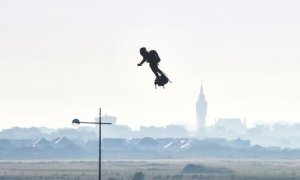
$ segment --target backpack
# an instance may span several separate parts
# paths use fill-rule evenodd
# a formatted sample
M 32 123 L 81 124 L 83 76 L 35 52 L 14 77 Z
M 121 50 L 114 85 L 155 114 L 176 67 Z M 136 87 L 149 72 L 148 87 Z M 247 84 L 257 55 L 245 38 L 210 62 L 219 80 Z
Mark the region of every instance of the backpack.
M 150 52 L 149 50 L 150 57 L 149 58 L 152 62 L 157 63 L 161 62 L 160 61 L 160 59 L 157 52 L 155 50 L 151 50 Z

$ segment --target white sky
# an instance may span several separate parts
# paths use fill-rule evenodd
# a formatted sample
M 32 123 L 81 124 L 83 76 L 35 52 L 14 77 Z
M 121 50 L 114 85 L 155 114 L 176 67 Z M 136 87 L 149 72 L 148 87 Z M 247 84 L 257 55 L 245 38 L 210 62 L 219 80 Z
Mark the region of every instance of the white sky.
M 296 0 L 182 0 L 60 0 L 10 0 L 0 2 L 0 129 L 16 126 L 28 127 L 32 126 L 69 127 L 73 118 L 79 118 L 86 121 L 93 121 L 98 112 L 98 108 L 102 107 L 104 113 L 117 116 L 119 123 L 136 128 L 142 125 L 148 126 L 152 125 L 161 126 L 173 123 L 184 124 L 192 128 L 196 120 L 195 105 L 202 81 L 208 104 L 208 124 L 212 124 L 217 117 L 245 117 L 250 125 L 259 121 L 273 122 L 282 120 L 296 122 L 300 122 L 300 70 L 300 1 Z M 173 82 L 164 89 L 154 89 L 154 77 L 147 63 L 140 67 L 135 66 L 141 59 L 138 49 L 143 46 L 157 50 L 162 60 L 160 66 Z

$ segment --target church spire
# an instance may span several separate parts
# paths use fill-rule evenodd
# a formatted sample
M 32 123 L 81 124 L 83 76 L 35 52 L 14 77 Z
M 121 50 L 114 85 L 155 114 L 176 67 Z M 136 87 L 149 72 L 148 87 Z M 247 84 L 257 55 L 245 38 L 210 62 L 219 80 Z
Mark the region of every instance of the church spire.
M 201 83 L 200 94 L 199 92 L 199 97 L 196 103 L 197 120 L 198 130 L 201 131 L 205 126 L 206 117 L 207 111 L 207 101 L 206 101 L 204 93 L 202 84 Z
M 203 86 L 201 82 L 201 92 L 203 92 Z
M 201 86 L 199 95 L 199 99 L 204 100 L 205 100 L 205 99 L 202 83 Z

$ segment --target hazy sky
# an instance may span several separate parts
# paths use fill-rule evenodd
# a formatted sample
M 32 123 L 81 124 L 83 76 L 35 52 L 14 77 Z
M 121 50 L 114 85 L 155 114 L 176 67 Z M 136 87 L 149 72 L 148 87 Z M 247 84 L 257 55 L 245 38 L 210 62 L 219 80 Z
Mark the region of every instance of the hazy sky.
M 93 121 L 98 114 L 98 108 L 102 107 L 103 113 L 118 116 L 118 123 L 137 128 L 142 125 L 148 126 L 152 125 L 161 126 L 173 123 L 184 124 L 192 128 L 196 120 L 195 105 L 202 82 L 208 103 L 208 124 L 212 124 L 217 117 L 237 117 L 246 118 L 248 125 L 261 121 L 267 122 L 284 121 L 300 122 L 300 70 L 300 1 L 295 0 L 171 0 L 10 0 L 0 2 L 0 129 L 16 126 L 28 127 L 33 126 L 70 127 L 72 118 L 79 118 L 86 121 Z M 138 49 L 143 46 L 157 50 L 162 60 L 160 66 L 173 82 L 164 89 L 154 89 L 154 76 L 147 63 L 138 68 L 137 63 L 141 61 Z

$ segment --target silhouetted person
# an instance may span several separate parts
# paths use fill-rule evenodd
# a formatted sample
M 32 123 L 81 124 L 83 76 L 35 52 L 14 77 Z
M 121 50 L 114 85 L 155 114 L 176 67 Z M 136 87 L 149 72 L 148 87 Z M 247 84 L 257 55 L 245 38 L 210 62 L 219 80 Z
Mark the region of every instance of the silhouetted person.
M 140 53 L 143 58 L 143 60 L 137 65 L 140 66 L 145 62 L 148 62 L 150 67 L 154 74 L 155 74 L 156 78 L 154 82 L 156 88 L 156 85 L 161 86 L 163 86 L 169 82 L 171 82 L 163 72 L 158 68 L 158 64 L 160 61 L 159 55 L 158 54 L 155 50 L 147 51 L 145 47 L 143 47 L 140 49 Z
M 137 65 L 141 67 L 144 62 L 148 62 L 150 67 L 154 74 L 155 74 L 156 78 L 158 78 L 162 75 L 164 75 L 164 73 L 158 68 L 158 64 L 160 61 L 160 59 L 157 52 L 154 50 L 152 50 L 148 52 L 145 47 L 143 47 L 140 49 L 140 53 L 143 58 L 143 60 Z

